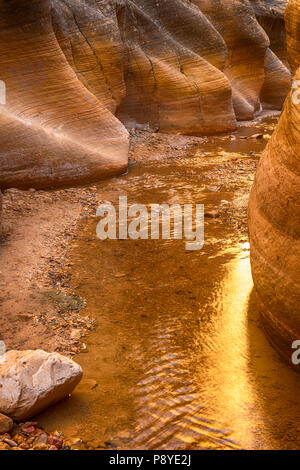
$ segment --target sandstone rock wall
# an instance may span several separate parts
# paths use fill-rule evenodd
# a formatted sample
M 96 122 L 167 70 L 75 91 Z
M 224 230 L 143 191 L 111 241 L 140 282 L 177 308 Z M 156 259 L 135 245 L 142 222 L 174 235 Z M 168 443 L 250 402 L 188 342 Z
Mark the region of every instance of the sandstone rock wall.
M 128 135 L 126 130 L 105 105 L 78 80 L 58 44 L 52 28 L 51 5 L 50 0 L 0 0 L 0 70 L 1 78 L 6 84 L 6 105 L 0 106 L 0 187 L 45 187 L 86 182 L 125 171 L 127 165 Z
M 289 68 L 289 63 L 287 58 L 286 37 L 286 28 L 284 19 L 284 15 L 288 1 L 279 0 L 252 0 L 251 3 L 259 23 L 267 34 L 270 41 L 270 47 L 279 59 Z
M 284 36 L 280 30 L 285 2 L 261 0 L 11 0 L 0 0 L 0 79 L 5 82 L 7 89 L 7 103 L 0 107 L 0 187 L 47 187 L 86 182 L 122 172 L 127 168 L 128 136 L 125 127 L 140 125 L 165 132 L 193 134 L 209 134 L 234 131 L 237 120 L 250 119 L 263 107 L 280 109 L 290 86 L 290 73 L 276 53 L 284 60 Z M 271 22 L 275 17 L 278 24 L 273 27 Z M 271 43 L 266 32 L 271 35 Z
M 102 0 L 85 2 L 86 9 L 79 0 L 54 0 L 53 5 L 53 19 L 56 35 L 61 47 L 80 80 L 102 100 L 104 95 L 108 105 L 126 125 L 147 124 L 160 131 L 193 134 L 206 134 L 231 131 L 236 128 L 236 120 L 252 119 L 255 112 L 260 111 L 262 101 L 269 107 L 280 109 L 290 86 L 290 73 L 281 61 L 269 47 L 269 38 L 255 16 L 255 10 L 268 21 L 272 22 L 274 16 L 282 25 L 285 2 L 267 7 L 263 1 L 255 2 L 236 0 L 195 0 L 191 2 L 183 0 L 129 0 L 106 2 Z M 285 36 L 280 29 L 269 26 L 275 50 L 285 49 Z M 101 66 L 99 71 L 97 59 Z
M 295 87 L 290 93 L 285 103 L 284 110 L 276 130 L 264 153 L 259 165 L 251 195 L 249 210 L 249 228 L 251 244 L 251 258 L 254 283 L 262 304 L 262 312 L 267 330 L 271 338 L 282 354 L 291 362 L 292 348 L 292 342 L 300 338 L 300 157 L 300 86 L 297 88 L 297 80 L 300 80 L 300 69 L 298 68 L 294 78 Z M 298 32 L 300 28 L 300 0 L 291 0 L 286 13 L 287 30 L 289 35 L 288 46 L 288 56 L 292 57 L 291 66 L 295 69 L 300 66 L 300 56 L 294 55 L 294 50 L 297 50 Z
M 290 0 L 288 7 L 285 14 L 286 22 L 287 39 L 288 57 L 289 62 L 293 72 L 295 72 L 299 66 L 300 62 L 300 33 L 299 10 L 299 0 Z

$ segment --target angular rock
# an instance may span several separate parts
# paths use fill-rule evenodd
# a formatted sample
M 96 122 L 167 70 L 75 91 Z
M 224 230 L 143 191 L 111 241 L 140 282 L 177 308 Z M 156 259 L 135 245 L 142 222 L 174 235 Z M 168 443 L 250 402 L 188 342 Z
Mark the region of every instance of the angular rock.
M 7 444 L 11 447 L 14 448 L 14 447 L 18 447 L 18 445 L 14 440 L 8 439 L 4 439 L 3 442 Z
M 0 442 L 0 451 L 5 450 L 9 450 L 11 449 L 9 445 L 4 442 Z
M 50 436 L 48 439 L 49 446 L 50 445 L 54 445 L 57 449 L 61 449 L 63 445 L 63 441 L 62 439 L 55 436 Z
M 39 443 L 41 444 L 36 444 L 33 446 L 33 450 L 43 451 L 50 450 L 48 445 L 43 443 Z M 55 450 L 57 450 L 56 447 Z M 55 449 L 50 449 L 53 450 Z
M 36 444 L 48 444 L 48 435 L 45 433 L 44 433 L 40 435 L 36 441 Z
M 8 432 L 12 429 L 13 425 L 13 420 L 9 417 L 5 415 L 1 414 L 0 415 L 0 435 Z
M 15 351 L 14 350 L 6 352 L 4 359 L 0 365 L 0 411 L 18 421 L 24 420 L 37 414 L 53 404 L 63 399 L 69 395 L 82 378 L 82 369 L 77 363 L 57 353 L 50 353 L 40 350 Z

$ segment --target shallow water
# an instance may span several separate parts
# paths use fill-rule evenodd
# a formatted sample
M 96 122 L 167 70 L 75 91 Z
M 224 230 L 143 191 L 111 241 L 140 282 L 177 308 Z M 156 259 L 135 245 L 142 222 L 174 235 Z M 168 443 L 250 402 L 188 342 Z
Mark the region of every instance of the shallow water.
M 204 203 L 206 210 L 220 208 L 223 199 L 229 202 L 233 212 L 221 212 L 221 218 L 205 220 L 205 246 L 201 251 L 186 252 L 183 240 L 144 240 L 100 241 L 95 237 L 96 219 L 81 221 L 79 235 L 70 255 L 74 264 L 71 288 L 87 300 L 86 313 L 97 319 L 97 326 L 87 339 L 87 351 L 75 359 L 83 366 L 85 377 L 71 398 L 45 412 L 38 421 L 45 426 L 62 429 L 68 437 L 81 437 L 88 448 L 99 448 L 105 440 L 109 448 L 146 449 L 227 449 L 242 448 L 253 449 L 298 448 L 300 425 L 300 377 L 282 361 L 266 340 L 257 310 L 251 275 L 247 239 L 241 227 L 245 223 L 242 216 L 252 182 L 253 166 L 266 143 L 262 140 L 241 140 L 240 136 L 259 132 L 265 125 L 241 129 L 235 141 L 225 138 L 213 138 L 179 159 L 152 159 L 135 163 L 126 175 L 98 185 L 104 201 L 116 202 L 119 195 L 127 195 L 129 203 Z M 245 163 L 233 171 L 240 160 Z

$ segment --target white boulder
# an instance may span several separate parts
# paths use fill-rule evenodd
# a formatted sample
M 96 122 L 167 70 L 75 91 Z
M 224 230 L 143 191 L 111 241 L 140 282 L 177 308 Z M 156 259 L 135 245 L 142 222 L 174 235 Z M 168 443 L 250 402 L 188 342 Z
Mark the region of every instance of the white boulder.
M 80 381 L 82 377 L 82 370 L 80 366 L 72 360 L 58 353 L 48 353 L 42 350 L 32 350 L 20 351 L 12 350 L 1 356 L 0 367 L 0 412 L 11 417 L 17 421 L 25 420 L 35 415 L 68 396 Z

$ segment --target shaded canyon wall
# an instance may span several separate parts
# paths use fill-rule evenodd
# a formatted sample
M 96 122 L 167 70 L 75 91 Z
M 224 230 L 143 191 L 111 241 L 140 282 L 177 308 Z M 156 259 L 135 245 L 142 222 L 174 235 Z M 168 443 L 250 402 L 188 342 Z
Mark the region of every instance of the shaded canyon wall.
M 68 63 L 56 39 L 52 25 L 51 1 L 47 0 L 0 0 L 0 79 L 6 83 L 6 104 L 0 107 L 0 187 L 45 187 L 86 182 L 125 171 L 127 165 L 128 137 L 126 129 L 106 106 L 84 86 Z

